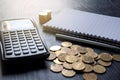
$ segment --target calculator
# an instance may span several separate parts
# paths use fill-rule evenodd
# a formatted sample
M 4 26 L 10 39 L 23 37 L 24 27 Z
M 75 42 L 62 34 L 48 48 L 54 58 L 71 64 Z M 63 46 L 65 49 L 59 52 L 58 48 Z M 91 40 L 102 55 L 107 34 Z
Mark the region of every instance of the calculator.
M 15 60 L 21 60 L 37 58 L 47 58 L 49 55 L 45 42 L 44 43 L 37 27 L 35 25 L 32 20 L 28 19 L 17 19 L 15 20 L 7 20 L 2 22 L 2 26 L 0 28 L 1 28 L 0 35 L 0 44 L 1 52 L 0 50 L 1 54 L 2 60 L 8 60 L 6 61 Z

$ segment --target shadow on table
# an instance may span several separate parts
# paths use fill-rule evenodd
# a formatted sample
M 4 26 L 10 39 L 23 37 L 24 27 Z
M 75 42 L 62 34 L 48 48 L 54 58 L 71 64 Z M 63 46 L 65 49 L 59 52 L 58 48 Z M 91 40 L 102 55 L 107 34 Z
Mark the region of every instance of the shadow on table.
M 45 60 L 41 59 L 39 60 L 33 60 L 26 62 L 23 61 L 19 62 L 15 61 L 17 62 L 6 62 L 2 63 L 2 74 L 3 76 L 8 75 L 15 74 L 19 74 L 28 72 L 36 70 L 46 69 L 46 67 Z

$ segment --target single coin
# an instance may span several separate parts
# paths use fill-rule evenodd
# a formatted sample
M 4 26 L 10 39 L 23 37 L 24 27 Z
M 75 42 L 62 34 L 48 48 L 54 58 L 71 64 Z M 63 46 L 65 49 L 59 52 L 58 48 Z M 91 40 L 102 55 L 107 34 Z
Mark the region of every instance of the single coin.
M 72 64 L 72 68 L 75 70 L 79 70 L 78 71 L 85 69 L 85 64 L 82 62 L 75 62 Z
M 105 73 L 106 72 L 106 68 L 103 66 L 99 65 L 95 65 L 93 68 L 93 71 L 97 73 Z
M 75 55 L 75 56 L 79 54 L 79 52 L 71 49 L 71 51 L 67 54 L 74 55 Z
M 120 62 L 120 54 L 114 54 L 113 56 L 113 60 L 118 61 Z
M 61 72 L 63 70 L 63 66 L 58 64 L 53 64 L 50 66 L 50 70 L 54 72 Z
M 81 46 L 77 45 L 73 45 L 72 44 L 71 49 L 76 51 L 80 50 Z
M 62 51 L 66 52 L 67 53 L 71 52 L 71 49 L 66 47 L 62 47 L 61 50 Z
M 72 69 L 72 64 L 65 62 L 64 61 L 63 66 L 65 69 Z
M 86 55 L 88 55 L 94 58 L 97 58 L 98 56 L 99 55 L 95 52 L 93 51 L 91 52 L 87 52 Z
M 72 43 L 67 41 L 66 42 L 62 42 L 61 45 L 64 47 L 68 47 L 72 46 Z
M 98 63 L 103 66 L 109 66 L 113 63 L 107 61 L 107 62 L 100 60 L 98 60 Z
M 57 57 L 61 54 L 63 53 L 67 54 L 66 53 L 65 51 L 58 50 L 60 51 L 56 51 L 55 53 Z
M 101 53 L 100 55 L 100 59 L 104 61 L 111 61 L 112 60 L 112 56 L 108 53 Z
M 85 47 L 80 47 L 80 49 L 78 51 L 82 54 L 88 53 L 87 52 L 87 51 Z
M 72 55 L 66 55 L 65 59 L 68 63 L 72 63 L 77 61 L 78 60 L 76 56 Z
M 65 60 L 66 55 L 67 55 L 69 54 L 65 54 L 63 53 L 58 56 L 58 60 L 62 61 L 63 63 Z
M 89 64 L 85 64 L 85 70 L 84 68 L 83 72 L 91 72 L 93 70 L 93 66 Z
M 84 73 L 83 76 L 84 79 L 87 80 L 97 80 L 97 75 L 94 73 Z
M 93 63 L 94 62 L 94 58 L 90 56 L 86 55 L 83 55 L 82 58 L 83 62 L 88 63 Z
M 57 57 L 55 60 L 53 60 L 54 63 L 59 64 L 63 64 L 63 62 L 59 61 Z
M 56 45 L 49 48 L 51 49 L 49 50 L 53 51 L 57 51 L 61 49 L 61 46 Z
M 71 77 L 75 76 L 76 72 L 74 70 L 70 70 L 64 69 L 62 71 L 62 75 L 66 77 Z
M 54 60 L 56 58 L 56 54 L 54 52 L 50 52 L 50 54 L 48 58 L 46 59 L 49 60 Z
M 88 47 L 86 48 L 87 52 L 93 52 L 94 50 L 92 48 Z

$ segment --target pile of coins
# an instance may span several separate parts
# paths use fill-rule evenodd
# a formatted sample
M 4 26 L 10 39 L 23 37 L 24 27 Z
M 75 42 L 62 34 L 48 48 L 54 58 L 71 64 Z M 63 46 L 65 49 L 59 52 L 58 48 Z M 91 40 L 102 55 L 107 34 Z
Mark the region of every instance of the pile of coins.
M 79 71 L 83 74 L 83 76 L 84 80 L 97 80 L 97 75 L 94 73 L 98 73 L 101 74 L 106 72 L 106 67 L 111 66 L 112 62 L 111 62 L 112 60 L 119 61 L 120 63 L 120 54 L 116 54 L 112 55 L 108 53 L 104 52 L 99 54 L 95 52 L 92 48 L 80 46 L 81 45 L 72 44 L 71 42 L 65 41 L 67 42 L 63 42 L 62 41 L 61 46 L 57 45 L 55 45 L 51 47 L 50 48 L 50 56 L 46 59 L 54 62 L 50 67 L 50 70 L 54 72 L 61 72 L 62 75 L 66 77 L 71 77 L 75 76 L 76 72 Z

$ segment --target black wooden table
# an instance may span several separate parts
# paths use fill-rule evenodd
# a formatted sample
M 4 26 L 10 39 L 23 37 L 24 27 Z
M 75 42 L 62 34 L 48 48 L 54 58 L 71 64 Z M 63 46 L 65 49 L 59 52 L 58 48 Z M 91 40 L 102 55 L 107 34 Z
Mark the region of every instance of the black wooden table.
M 48 33 L 42 32 L 42 28 L 39 23 L 38 16 L 38 14 L 41 10 L 46 9 L 52 9 L 53 11 L 53 15 L 55 15 L 60 12 L 63 8 L 73 8 L 85 11 L 93 12 L 95 13 L 107 15 L 113 16 L 120 17 L 120 1 L 118 0 L 63 0 L 65 1 L 57 0 L 18 0 L 0 0 L 0 21 L 7 19 L 24 18 L 29 18 L 34 19 L 37 24 L 38 27 L 40 27 L 40 32 L 42 36 L 48 47 L 48 48 L 53 45 L 59 45 L 61 41 L 56 40 L 54 34 L 50 34 Z M 30 62 L 30 64 L 10 65 L 5 65 L 7 66 L 2 67 L 2 63 L 0 61 L 0 80 L 83 80 L 81 73 L 77 73 L 76 77 L 70 78 L 63 77 L 61 73 L 54 73 L 50 71 L 49 67 L 52 62 L 44 60 L 40 60 L 35 62 Z M 113 61 L 113 65 L 107 68 L 107 72 L 104 74 L 99 74 L 98 76 L 98 80 L 120 80 L 120 63 Z M 101 52 L 102 52 L 102 50 L 95 48 L 94 48 L 98 53 Z M 114 53 L 109 52 L 112 54 Z

